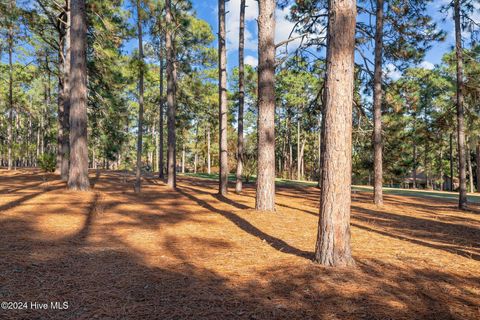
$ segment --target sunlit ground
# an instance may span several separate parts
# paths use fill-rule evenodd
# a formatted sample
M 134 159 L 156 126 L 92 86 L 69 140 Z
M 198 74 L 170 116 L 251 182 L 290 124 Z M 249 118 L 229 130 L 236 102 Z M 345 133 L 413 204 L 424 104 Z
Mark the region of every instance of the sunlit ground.
M 303 185 L 282 186 L 277 189 L 277 213 L 254 212 L 254 187 L 248 184 L 243 195 L 230 194 L 227 199 L 216 195 L 216 182 L 192 177 L 180 177 L 177 191 L 171 191 L 160 181 L 150 178 L 145 181 L 141 195 L 133 194 L 133 180 L 125 182 L 122 174 L 111 172 L 91 173 L 91 180 L 94 186 L 91 192 L 76 193 L 67 191 L 64 184 L 55 178 L 33 170 L 0 171 L 0 301 L 69 301 L 67 310 L 0 310 L 0 319 L 183 319 L 311 319 L 480 319 L 480 207 L 472 204 L 470 213 L 457 211 L 455 200 L 397 195 L 385 195 L 385 207 L 378 208 L 371 204 L 370 191 L 357 192 L 353 195 L 352 246 L 357 267 L 349 270 L 325 268 L 312 263 L 318 217 L 319 189 Z

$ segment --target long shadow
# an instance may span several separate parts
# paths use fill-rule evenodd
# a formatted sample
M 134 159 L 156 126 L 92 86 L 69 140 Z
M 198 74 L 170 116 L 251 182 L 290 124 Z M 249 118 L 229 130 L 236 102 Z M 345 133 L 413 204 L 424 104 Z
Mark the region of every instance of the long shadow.
M 464 250 L 466 239 L 472 241 L 472 248 L 478 250 L 478 246 L 474 245 L 480 243 L 479 230 L 467 226 L 463 226 L 425 219 L 370 210 L 355 206 L 351 206 L 357 213 L 352 216 L 352 225 L 359 228 L 398 239 L 433 248 L 442 250 L 459 255 L 471 258 L 475 260 L 480 260 L 480 255 Z M 355 221 L 362 222 L 381 227 L 384 231 L 375 229 L 362 224 L 355 223 Z M 429 240 L 437 243 L 431 243 L 423 240 Z M 404 234 L 405 231 L 410 233 Z M 471 238 L 467 234 L 472 236 Z
M 59 187 L 50 187 L 47 189 L 34 193 L 30 193 L 10 202 L 4 204 L 0 206 L 0 212 L 10 209 L 11 209 L 25 202 L 35 198 L 45 193 L 61 189 L 64 187 L 60 186 L 57 186 Z
M 313 259 L 313 253 L 296 248 L 289 245 L 289 244 L 282 240 L 267 234 L 254 226 L 252 224 L 233 213 L 225 210 L 221 210 L 214 207 L 207 202 L 196 197 L 185 191 L 181 188 L 177 188 L 177 192 L 194 201 L 202 207 L 206 208 L 206 209 L 219 214 L 223 216 L 232 222 L 238 227 L 244 231 L 256 237 L 261 240 L 265 240 L 271 247 L 279 251 L 284 253 L 296 255 L 296 256 L 308 259 Z

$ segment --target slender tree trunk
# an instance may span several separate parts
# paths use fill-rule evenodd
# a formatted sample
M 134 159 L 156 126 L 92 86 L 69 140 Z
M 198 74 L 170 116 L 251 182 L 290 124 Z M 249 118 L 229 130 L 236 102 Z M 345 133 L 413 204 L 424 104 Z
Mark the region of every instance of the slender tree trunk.
M 207 129 L 207 173 L 210 174 L 211 174 L 211 138 L 210 127 L 208 124 Z
M 71 26 L 71 63 L 70 82 L 71 86 L 70 107 L 70 144 L 71 148 L 70 157 L 70 164 L 68 182 L 68 188 L 75 190 L 88 190 L 90 187 L 88 175 L 88 155 L 87 132 L 87 80 L 86 57 L 86 34 L 87 30 L 86 19 L 85 0 L 73 0 L 71 3 L 71 15 L 72 19 Z
M 160 35 L 159 48 L 159 76 L 160 80 L 159 89 L 160 93 L 159 110 L 159 135 L 158 156 L 159 178 L 164 180 L 164 139 L 163 135 L 164 119 L 164 86 L 163 82 L 164 74 L 164 68 L 163 49 L 162 47 L 163 43 L 163 39 Z M 159 23 L 159 30 L 162 30 L 160 22 Z
M 300 152 L 301 146 L 301 132 L 300 115 L 300 111 L 297 116 L 297 176 L 297 180 L 301 180 L 301 156 Z
M 322 172 L 321 168 L 322 160 L 321 162 L 322 156 L 322 126 L 323 120 L 322 122 L 322 117 L 320 114 L 319 119 L 318 139 L 318 174 L 317 187 L 321 188 L 321 178 Z
M 356 12 L 356 0 L 329 0 L 329 19 L 327 41 L 327 70 L 325 90 L 325 145 L 324 158 L 322 162 L 323 171 L 318 232 L 315 256 L 315 261 L 324 265 L 341 267 L 354 265 L 354 261 L 351 254 L 350 241 L 351 180 L 352 162 L 352 114 L 354 79 L 354 59 Z
M 182 161 L 181 166 L 182 174 L 186 173 L 185 172 L 185 161 L 186 153 L 185 146 L 183 143 L 182 150 Z
M 198 159 L 198 152 L 199 128 L 199 123 L 197 120 L 196 125 L 195 134 L 195 138 L 194 163 L 194 173 L 197 173 Z
M 467 144 L 466 151 L 467 164 L 469 176 L 469 190 L 472 194 L 474 191 L 474 187 L 473 174 L 470 151 Z
M 239 98 L 238 121 L 238 130 L 237 153 L 236 182 L 236 193 L 242 193 L 242 186 L 243 158 L 244 139 L 243 132 L 243 124 L 244 102 L 245 93 L 244 88 L 244 46 L 245 16 L 245 4 L 246 0 L 241 0 L 240 5 L 240 17 L 239 40 Z
M 13 118 L 14 114 L 13 91 L 13 48 L 14 44 L 13 35 L 13 21 L 10 21 L 9 23 L 7 40 L 8 44 L 9 73 L 9 77 L 8 102 L 9 111 L 8 122 L 8 131 L 7 135 L 8 143 L 8 170 L 12 170 L 13 160 L 13 151 L 12 153 L 13 145 Z M 10 10 L 12 13 L 16 1 L 10 0 Z
M 55 172 L 61 175 L 61 171 L 63 159 L 65 155 L 63 153 L 63 147 L 64 131 L 63 124 L 65 116 L 64 105 L 63 101 L 65 97 L 64 94 L 65 70 L 66 66 L 65 61 L 66 60 L 64 54 L 66 29 L 65 25 L 61 23 L 58 29 L 58 98 L 57 96 L 58 111 L 57 128 L 58 126 L 57 139 L 56 168 Z M 65 18 L 62 14 L 59 19 L 65 20 Z
M 377 205 L 383 205 L 383 194 L 382 190 L 383 182 L 383 175 L 382 152 L 383 147 L 382 136 L 382 112 L 381 110 L 383 97 L 382 88 L 382 75 L 383 53 L 383 34 L 384 6 L 384 0 L 376 0 L 376 22 L 375 45 L 375 56 L 374 79 L 374 91 L 373 95 L 374 115 L 374 131 L 373 135 L 374 145 L 374 203 Z
M 258 52 L 259 56 L 258 75 L 258 141 L 256 206 L 256 210 L 265 211 L 275 211 L 275 42 L 275 20 L 276 0 L 259 0 L 258 35 Z
M 225 196 L 228 192 L 228 167 L 227 122 L 227 115 L 228 107 L 227 103 L 226 80 L 227 82 L 226 73 L 226 50 L 225 41 L 226 37 L 225 16 L 225 0 L 218 0 L 219 33 L 218 35 L 219 47 L 218 51 L 219 55 L 219 170 L 219 193 Z
M 480 193 L 480 143 L 478 142 L 477 141 L 476 150 L 476 177 L 477 187 L 476 192 L 479 193 Z
M 454 191 L 454 175 L 453 156 L 453 135 L 454 134 L 450 133 L 449 146 L 450 164 L 450 191 Z
M 443 191 L 444 187 L 443 188 L 444 181 L 443 176 L 443 149 L 442 144 L 441 142 L 439 151 L 440 153 L 439 158 L 439 162 L 440 186 L 440 191 Z M 442 140 L 443 142 L 443 138 L 442 136 Z
M 461 0 L 454 0 L 455 39 L 455 43 L 457 76 L 456 80 L 457 82 L 457 99 L 456 103 L 457 113 L 457 133 L 459 178 L 459 209 L 464 210 L 467 208 L 466 171 L 465 140 L 464 115 L 464 97 L 463 93 L 464 89 L 463 70 L 463 60 L 461 26 L 461 4 Z
M 167 185 L 171 188 L 176 188 L 176 151 L 175 122 L 175 78 L 174 80 L 175 74 L 174 66 L 175 60 L 175 55 L 172 38 L 172 31 L 171 0 L 166 0 L 166 35 L 165 42 L 167 53 L 167 118 L 168 116 L 167 123 L 168 130 L 167 145 Z
M 64 73 L 63 77 L 64 79 L 62 96 L 63 108 L 62 126 L 63 136 L 61 142 L 61 150 L 62 158 L 61 162 L 60 171 L 61 178 L 64 182 L 68 180 L 69 164 L 70 142 L 69 126 L 70 104 L 70 81 L 69 76 L 71 65 L 71 58 L 70 47 L 71 43 L 70 36 L 71 12 L 70 7 L 69 0 L 67 0 L 66 3 L 67 18 L 67 22 L 65 40 L 65 56 Z
M 138 122 L 137 143 L 136 166 L 136 173 L 135 192 L 141 192 L 141 181 L 142 173 L 141 175 L 142 163 L 142 151 L 143 129 L 144 98 L 144 70 L 143 43 L 143 39 L 142 22 L 140 0 L 137 0 L 137 17 L 138 39 L 139 58 L 140 62 L 139 79 L 138 87 L 139 93 L 138 99 L 139 105 Z
M 306 138 L 304 137 L 301 143 L 300 154 L 299 158 L 301 166 L 300 167 L 300 175 L 299 180 L 303 180 L 305 176 L 304 172 L 305 168 L 304 152 L 305 148 Z

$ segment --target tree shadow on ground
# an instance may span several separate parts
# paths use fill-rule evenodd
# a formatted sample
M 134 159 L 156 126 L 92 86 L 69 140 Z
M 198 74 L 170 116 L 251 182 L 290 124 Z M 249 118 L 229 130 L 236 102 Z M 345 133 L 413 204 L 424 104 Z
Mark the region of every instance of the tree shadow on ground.
M 209 212 L 225 218 L 247 233 L 267 241 L 275 250 L 303 257 L 310 254 L 290 246 L 280 239 L 268 235 L 234 212 L 216 208 L 222 200 L 212 197 L 212 203 L 199 198 L 202 193 L 180 186 L 179 193 L 163 190 L 165 195 L 145 188 L 145 194 L 140 197 L 125 191 L 126 185 L 119 187 L 116 181 L 103 183 L 101 179 L 107 179 L 103 174 L 87 206 L 82 207 L 83 221 L 75 233 L 61 238 L 53 238 L 39 230 L 35 217 L 42 213 L 10 215 L 0 219 L 0 301 L 70 302 L 68 310 L 0 310 L 0 319 L 236 319 L 463 319 L 478 319 L 480 296 L 478 292 L 480 277 L 455 274 L 398 262 L 387 262 L 374 259 L 357 259 L 357 269 L 335 269 L 320 267 L 304 259 L 274 260 L 269 264 L 242 274 L 229 273 L 228 266 L 206 266 L 188 251 L 183 249 L 187 242 L 173 233 L 154 241 L 158 256 L 153 259 L 148 252 L 143 252 L 127 241 L 128 234 L 116 232 L 123 226 L 119 223 L 99 225 L 103 214 L 117 214 L 132 221 L 127 230 L 151 230 L 153 225 L 157 227 L 174 227 L 180 223 L 187 224 L 192 222 L 195 215 L 202 217 L 202 213 L 190 213 L 180 205 L 184 201 L 204 208 Z M 243 245 L 206 234 L 189 238 L 202 250 L 228 251 Z M 144 199 L 145 211 L 128 210 L 121 206 L 135 200 Z M 168 210 L 152 201 L 156 195 L 174 206 L 179 203 L 177 212 Z M 231 254 L 232 262 L 255 248 L 247 248 Z M 112 198 L 103 200 L 101 192 L 112 192 Z M 248 262 L 254 267 L 257 262 L 253 259 Z M 291 252 L 284 251 L 283 246 L 290 247 Z M 60 195 L 68 200 L 68 193 Z M 146 238 L 141 241 L 153 241 Z

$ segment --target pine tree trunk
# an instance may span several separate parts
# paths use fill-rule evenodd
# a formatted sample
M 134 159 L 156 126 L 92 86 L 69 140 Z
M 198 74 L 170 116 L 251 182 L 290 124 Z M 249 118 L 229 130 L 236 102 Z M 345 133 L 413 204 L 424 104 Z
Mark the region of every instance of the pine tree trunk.
M 14 112 L 13 95 L 13 49 L 14 42 L 13 41 L 13 21 L 10 21 L 9 23 L 7 39 L 8 45 L 9 72 L 9 76 L 8 103 L 9 110 L 8 117 L 8 131 L 7 135 L 8 143 L 8 170 L 12 170 L 13 160 L 13 116 Z M 10 10 L 12 13 L 16 1 L 10 0 Z
M 414 112 L 413 115 L 413 142 L 412 140 L 413 148 L 413 188 L 416 189 L 417 187 L 417 152 L 416 133 L 416 112 Z
M 351 254 L 350 241 L 351 180 L 352 164 L 352 113 L 354 82 L 354 60 L 356 9 L 356 0 L 329 0 L 329 21 L 327 34 L 327 69 L 325 89 L 325 114 L 324 157 L 322 163 L 323 171 L 320 207 L 320 217 L 318 227 L 318 234 L 315 255 L 315 261 L 324 265 L 341 267 L 354 265 L 354 261 Z
M 383 194 L 382 190 L 383 182 L 383 175 L 382 152 L 383 147 L 382 136 L 382 124 L 381 111 L 383 95 L 382 90 L 383 39 L 384 1 L 382 0 L 376 0 L 376 22 L 375 45 L 375 56 L 374 79 L 374 91 L 373 95 L 374 115 L 374 194 L 374 203 L 377 205 L 383 205 Z
M 171 0 L 166 0 L 166 35 L 165 42 L 167 53 L 167 114 L 168 119 L 167 120 L 168 133 L 167 142 L 167 185 L 171 188 L 176 188 L 176 151 L 175 122 L 175 78 L 174 80 L 175 74 L 175 55 L 172 38 L 172 31 Z
M 480 143 L 477 142 L 476 149 L 476 179 L 477 187 L 476 192 L 479 193 L 480 193 Z
M 444 182 L 443 167 L 443 152 L 442 143 L 440 144 L 439 157 L 439 169 L 440 177 L 439 175 L 440 183 L 440 191 L 443 191 L 444 189 L 444 185 L 443 187 Z M 443 136 L 441 140 L 442 142 L 443 140 Z
M 265 211 L 275 211 L 275 42 L 275 18 L 276 0 L 259 0 L 258 35 L 258 52 L 259 56 L 258 73 L 258 152 L 256 203 L 256 210 Z
M 219 194 L 224 195 L 228 194 L 228 166 L 227 133 L 227 110 L 228 112 L 226 85 L 227 78 L 226 77 L 226 50 L 225 41 L 226 37 L 225 16 L 225 0 L 218 0 L 219 32 L 218 38 L 219 44 L 219 119 L 219 190 Z
M 450 191 L 454 191 L 454 176 L 453 157 L 453 135 L 454 134 L 450 133 L 449 146 L 450 165 Z
M 457 74 L 456 80 L 457 82 L 457 99 L 456 103 L 457 115 L 457 133 L 459 178 L 459 209 L 464 210 L 467 208 L 466 171 L 465 140 L 464 115 L 464 98 L 463 94 L 464 90 L 463 69 L 463 60 L 461 26 L 461 7 L 460 0 L 454 0 L 455 39 L 456 62 Z
M 244 52 L 245 10 L 245 4 L 246 0 L 241 0 L 240 5 L 240 15 L 239 38 L 239 98 L 238 121 L 238 130 L 237 153 L 236 181 L 236 193 L 242 193 L 242 181 L 244 144 L 243 127 L 244 100 L 245 96 L 244 85 Z
M 185 145 L 183 145 L 182 148 L 182 162 L 181 166 L 182 174 L 186 173 L 185 172 L 185 158 L 186 154 Z
M 71 65 L 71 53 L 70 49 L 71 43 L 70 36 L 71 12 L 69 0 L 66 0 L 66 17 L 67 22 L 65 38 L 65 55 L 63 92 L 62 91 L 63 108 L 62 127 L 63 135 L 61 143 L 62 152 L 61 150 L 62 157 L 60 169 L 60 173 L 62 181 L 68 181 L 69 165 L 70 141 L 69 126 L 70 118 L 69 120 L 70 110 L 70 81 L 69 76 Z
M 469 179 L 469 190 L 472 194 L 474 192 L 474 188 L 473 173 L 471 159 L 470 151 L 467 144 L 466 151 L 467 164 L 469 176 L 468 181 Z
M 164 180 L 164 139 L 163 135 L 164 121 L 164 83 L 163 85 L 164 79 L 164 65 L 163 52 L 162 48 L 163 40 L 162 36 L 160 36 L 159 47 L 159 76 L 160 80 L 159 89 L 160 98 L 159 105 L 159 133 L 158 156 L 158 160 L 159 178 Z M 159 21 L 159 30 L 162 30 L 161 26 Z
M 58 42 L 59 46 L 58 55 L 58 92 L 57 103 L 58 107 L 57 130 L 57 144 L 56 163 L 56 167 L 55 172 L 61 175 L 61 168 L 64 155 L 62 154 L 63 150 L 62 148 L 64 135 L 63 128 L 63 120 L 65 116 L 63 99 L 64 99 L 63 93 L 64 91 L 64 79 L 65 59 L 63 54 L 65 43 L 65 35 L 60 28 Z
M 87 79 L 86 56 L 86 31 L 87 33 L 86 19 L 85 0 L 73 0 L 71 3 L 71 15 L 72 19 L 71 26 L 71 63 L 70 82 L 71 86 L 70 107 L 70 144 L 71 148 L 70 157 L 70 164 L 68 182 L 68 188 L 75 190 L 88 190 L 90 187 L 88 175 L 88 156 L 87 133 Z
M 301 142 L 300 115 L 300 111 L 297 116 L 297 175 L 296 179 L 299 180 L 301 180 L 301 156 L 300 151 L 301 145 L 300 140 Z
M 207 129 L 207 173 L 210 174 L 211 174 L 211 138 L 210 127 L 208 124 Z
M 140 62 L 139 79 L 138 87 L 139 91 L 138 101 L 139 105 L 137 137 L 137 143 L 136 166 L 136 171 L 135 192 L 141 192 L 142 164 L 142 151 L 143 129 L 144 98 L 144 70 L 143 45 L 142 22 L 140 0 L 137 0 L 137 18 L 138 38 L 139 60 Z

